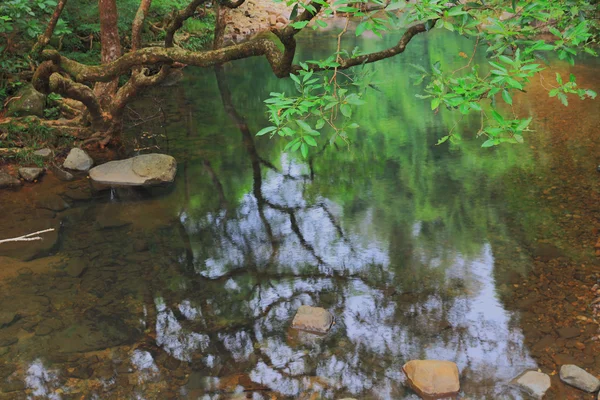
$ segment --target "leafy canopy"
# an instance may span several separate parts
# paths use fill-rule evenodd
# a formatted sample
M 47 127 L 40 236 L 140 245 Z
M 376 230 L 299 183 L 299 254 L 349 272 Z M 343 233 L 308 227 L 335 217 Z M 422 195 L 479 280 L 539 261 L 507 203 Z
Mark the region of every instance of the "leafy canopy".
M 369 32 L 380 37 L 402 31 L 415 24 L 424 24 L 426 30 L 441 29 L 473 39 L 474 46 L 472 55 L 461 54 L 465 59 L 465 65 L 457 70 L 443 70 L 439 61 L 427 66 L 414 64 L 415 85 L 424 85 L 424 93 L 417 93 L 417 97 L 429 101 L 434 112 L 443 107 L 464 114 L 477 113 L 481 114 L 481 126 L 476 135 L 485 138 L 481 147 L 490 147 L 503 143 L 522 143 L 532 118 L 519 118 L 512 108 L 514 92 L 523 91 L 532 78 L 546 68 L 549 59 L 555 57 L 574 65 L 576 57 L 584 53 L 597 57 L 596 47 L 599 34 L 598 7 L 593 1 L 577 0 L 508 1 L 500 0 L 482 0 L 469 2 L 428 0 L 414 2 L 373 0 L 337 0 L 331 4 L 324 0 L 314 0 L 307 4 L 292 0 L 286 3 L 293 7 L 292 19 L 303 9 L 317 15 L 310 25 L 314 30 L 328 28 L 327 16 L 343 13 L 348 18 L 345 28 L 339 33 L 337 51 L 326 60 L 309 60 L 300 63 L 301 69 L 290 75 L 295 84 L 296 93 L 272 93 L 265 102 L 270 125 L 259 131 L 257 135 L 281 136 L 288 140 L 286 150 L 299 151 L 306 158 L 311 147 L 317 147 L 319 138 L 328 134 L 331 142 L 340 140 L 349 144 L 348 131 L 359 127 L 352 120 L 353 107 L 363 104 L 362 95 L 369 87 L 366 67 L 350 73 L 341 70 L 342 62 L 364 55 L 358 47 L 350 53 L 341 47 L 343 36 L 350 31 L 351 21 L 356 37 Z M 568 95 L 573 94 L 582 99 L 596 97 L 595 91 L 578 87 L 574 74 L 565 79 L 557 73 L 556 83 L 548 88 L 549 95 L 568 106 Z M 472 63 L 476 52 L 486 52 L 487 66 Z M 459 140 L 461 136 L 458 132 L 449 131 L 438 143 Z M 309 26 L 308 20 L 291 23 L 297 30 Z M 317 3 L 321 8 L 317 13 Z

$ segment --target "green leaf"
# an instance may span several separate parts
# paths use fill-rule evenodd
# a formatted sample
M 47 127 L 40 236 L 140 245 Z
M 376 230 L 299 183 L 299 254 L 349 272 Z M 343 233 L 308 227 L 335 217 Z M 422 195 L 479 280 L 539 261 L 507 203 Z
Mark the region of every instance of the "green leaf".
M 439 106 L 440 102 L 440 98 L 433 98 L 431 101 L 431 110 L 435 110 Z
M 296 29 L 302 29 L 308 25 L 309 21 L 298 21 L 293 23 L 290 25 Z
M 492 110 L 492 115 L 497 122 L 502 125 L 506 124 L 504 119 L 496 110 Z
M 346 117 L 351 117 L 352 113 L 352 111 L 351 107 L 347 104 L 341 104 L 340 106 L 340 110 L 342 114 Z
M 305 131 L 311 131 L 313 130 L 305 121 L 297 119 L 296 122 L 299 126 L 299 127 Z
M 320 119 L 316 122 L 315 129 L 319 130 L 318 129 L 324 128 L 322 127 L 324 126 L 326 121 L 324 119 Z
M 507 104 L 511 105 L 513 104 L 511 96 L 509 92 L 505 89 L 502 92 L 502 96 L 504 100 Z
M 274 131 L 277 129 L 275 126 L 270 126 L 262 129 L 258 132 L 257 132 L 256 136 L 261 136 Z
M 303 138 L 304 142 L 305 142 L 309 145 L 315 147 L 317 146 L 317 142 L 315 140 L 312 136 L 304 136 Z
M 559 94 L 558 92 L 558 97 L 563 105 L 566 106 L 568 106 L 568 99 L 565 93 L 561 92 Z
M 296 3 L 293 8 L 290 15 L 289 20 L 292 20 L 297 17 L 298 13 L 298 3 Z
M 303 157 L 303 158 L 307 158 L 308 154 L 308 147 L 306 143 L 302 143 L 300 147 L 301 153 Z
M 487 139 L 481 146 L 481 147 L 486 148 L 495 146 L 497 143 L 496 139 Z

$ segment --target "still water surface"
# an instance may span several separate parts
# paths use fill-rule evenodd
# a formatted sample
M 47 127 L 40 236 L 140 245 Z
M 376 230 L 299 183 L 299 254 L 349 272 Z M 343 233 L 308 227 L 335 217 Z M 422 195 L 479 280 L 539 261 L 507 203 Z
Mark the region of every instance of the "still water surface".
M 262 102 L 270 91 L 291 90 L 290 82 L 274 79 L 264 60 L 249 60 L 226 66 L 222 72 L 189 70 L 179 84 L 150 93 L 135 106 L 128 137 L 137 148 L 155 146 L 176 157 L 180 165 L 174 186 L 151 193 L 120 190 L 90 194 L 85 180 L 67 184 L 47 178 L 42 190 L 65 197 L 70 207 L 55 214 L 51 212 L 36 217 L 62 221 L 60 237 L 51 257 L 31 261 L 29 269 L 3 279 L 2 309 L 17 316 L 0 331 L 0 398 L 100 399 L 121 398 L 157 399 L 312 398 L 418 399 L 407 386 L 400 367 L 411 359 L 445 359 L 459 364 L 462 394 L 470 398 L 522 398 L 507 383 L 521 371 L 539 367 L 524 339 L 519 312 L 505 304 L 510 295 L 513 274 L 527 275 L 532 262 L 531 246 L 536 224 L 543 224 L 551 231 L 558 228 L 549 211 L 528 204 L 532 181 L 518 178 L 532 173 L 535 164 L 552 162 L 553 153 L 535 155 L 530 145 L 484 150 L 476 139 L 457 146 L 433 146 L 454 125 L 466 138 L 478 129 L 478 117 L 463 119 L 450 113 L 432 114 L 427 103 L 413 97 L 416 89 L 406 77 L 411 73 L 410 64 L 442 60 L 449 69 L 466 62 L 458 54 L 472 51 L 472 42 L 435 33 L 417 38 L 404 55 L 374 66 L 373 89 L 366 93 L 368 104 L 355 111 L 359 127 L 350 148 L 324 144 L 307 160 L 281 152 L 285 143 L 253 136 L 266 123 Z M 331 333 L 319 337 L 289 329 L 296 309 L 304 304 L 326 307 L 336 318 Z M 37 192 L 9 205 L 14 222 L 28 221 L 46 194 Z M 303 60 L 331 51 L 331 38 L 303 37 Z M 534 121 L 540 135 L 549 135 L 553 125 L 539 118 Z M 521 100 L 518 112 L 536 112 L 532 96 Z M 135 125 L 138 114 L 144 118 L 154 116 L 164 124 Z M 370 38 L 359 43 L 368 51 L 386 44 Z M 581 120 L 598 121 L 593 107 Z

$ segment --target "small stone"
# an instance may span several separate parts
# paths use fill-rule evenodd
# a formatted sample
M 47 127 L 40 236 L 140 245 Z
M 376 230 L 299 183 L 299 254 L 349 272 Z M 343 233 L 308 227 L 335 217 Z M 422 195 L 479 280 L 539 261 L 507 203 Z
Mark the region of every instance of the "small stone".
M 0 171 L 0 189 L 3 188 L 8 188 L 21 186 L 21 182 L 19 180 L 12 176 L 7 173 Z
M 18 172 L 20 177 L 29 182 L 32 182 L 38 179 L 41 174 L 42 174 L 43 170 L 42 168 L 24 167 L 23 168 L 19 168 Z
M 4 347 L 12 345 L 18 342 L 18 338 L 14 337 L 9 337 L 5 338 L 0 338 L 0 347 Z
M 66 268 L 65 271 L 68 275 L 75 278 L 76 277 L 80 277 L 86 268 L 85 262 L 82 259 L 78 258 L 74 258 L 69 261 L 69 263 Z
M 52 318 L 41 321 L 35 330 L 35 336 L 45 336 L 51 333 L 56 330 L 60 329 L 64 326 L 61 321 L 55 318 Z
M 37 208 L 47 209 L 53 211 L 59 212 L 69 208 L 69 204 L 64 201 L 59 195 L 51 194 L 37 201 Z
M 320 307 L 315 307 L 303 305 L 299 307 L 299 308 L 292 322 L 292 328 L 313 332 L 322 333 L 328 332 L 333 323 L 333 317 L 330 312 Z
M 587 392 L 591 393 L 600 390 L 600 380 L 594 376 L 577 366 L 573 365 L 563 365 L 560 370 L 559 376 L 562 381 L 570 385 Z
M 574 327 L 565 327 L 557 329 L 558 334 L 563 338 L 566 339 L 570 339 L 576 337 L 580 335 L 580 332 L 578 328 Z
M 70 173 L 54 165 L 50 165 L 48 168 L 59 180 L 66 181 L 72 181 L 75 177 Z
M 533 397 L 538 399 L 542 399 L 546 392 L 551 386 L 551 381 L 550 377 L 546 374 L 540 372 L 534 371 L 527 371 L 513 381 L 513 384 Z
M 148 249 L 148 246 L 146 242 L 142 240 L 135 240 L 133 244 L 133 247 L 136 252 L 140 252 L 145 251 Z
M 6 312 L 0 312 L 0 328 L 3 328 L 9 326 L 16 320 L 18 316 L 17 314 L 13 312 L 9 312 L 5 311 Z
M 407 377 L 412 388 L 423 397 L 429 396 L 432 397 L 450 397 L 458 393 L 460 389 L 459 374 L 458 368 L 456 364 L 450 361 L 430 360 L 411 360 L 403 366 L 403 370 Z
M 53 154 L 51 149 L 47 148 L 42 148 L 44 149 L 40 149 L 33 152 L 34 155 L 46 159 L 50 158 L 52 155 Z
M 78 148 L 73 148 L 69 153 L 63 164 L 64 168 L 73 170 L 82 171 L 88 171 L 92 167 L 94 163 L 92 158 L 84 151 Z

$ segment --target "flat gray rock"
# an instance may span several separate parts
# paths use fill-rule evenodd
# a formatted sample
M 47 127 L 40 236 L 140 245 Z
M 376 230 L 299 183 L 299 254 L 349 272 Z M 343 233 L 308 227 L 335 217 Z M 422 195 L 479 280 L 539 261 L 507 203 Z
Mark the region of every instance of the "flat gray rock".
M 51 149 L 47 148 L 42 148 L 44 149 L 40 149 L 33 152 L 34 155 L 47 159 L 51 157 L 52 155 L 53 154 Z
M 546 374 L 540 372 L 534 371 L 527 371 L 515 379 L 513 382 L 514 385 L 536 399 L 542 399 L 546 392 L 551 386 L 551 381 L 550 377 Z
M 173 182 L 176 173 L 177 167 L 175 159 L 169 155 L 159 154 L 146 154 L 123 160 L 109 162 L 91 169 L 89 173 L 90 177 L 94 182 L 105 185 L 118 186 L 148 186 L 165 183 Z
M 567 365 L 563 365 L 560 370 L 560 379 L 564 382 L 572 386 L 584 391 L 591 393 L 600 390 L 600 380 L 586 371 L 579 367 L 574 365 L 569 364 Z
M 92 158 L 84 151 L 78 148 L 73 148 L 69 153 L 63 164 L 63 167 L 68 169 L 80 171 L 88 171 L 92 167 L 94 163 Z
M 333 317 L 330 312 L 320 307 L 315 307 L 303 305 L 304 306 L 300 306 L 292 322 L 292 327 L 296 329 L 320 333 L 327 333 L 333 324 Z
M 19 180 L 12 176 L 7 173 L 0 171 L 0 188 L 18 187 L 22 184 Z
M 18 172 L 20 177 L 29 182 L 32 182 L 38 179 L 41 174 L 42 174 L 43 170 L 42 168 L 26 167 L 22 167 L 24 168 L 19 168 Z

